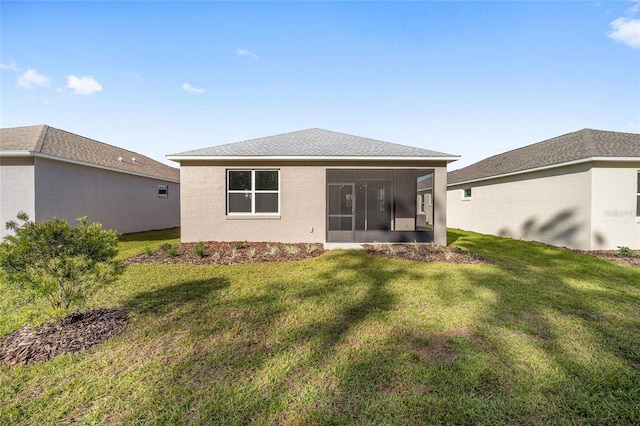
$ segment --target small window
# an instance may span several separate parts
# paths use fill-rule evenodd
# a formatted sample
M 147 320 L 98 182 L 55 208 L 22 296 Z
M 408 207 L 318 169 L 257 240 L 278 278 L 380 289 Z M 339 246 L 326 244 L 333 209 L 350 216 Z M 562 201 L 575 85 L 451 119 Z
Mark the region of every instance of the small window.
M 472 196 L 472 189 L 470 188 L 467 188 L 463 189 L 463 198 L 466 199 L 470 199 Z
M 168 185 L 158 185 L 158 196 L 161 197 L 168 197 Z
M 228 170 L 227 175 L 227 214 L 279 214 L 279 170 Z

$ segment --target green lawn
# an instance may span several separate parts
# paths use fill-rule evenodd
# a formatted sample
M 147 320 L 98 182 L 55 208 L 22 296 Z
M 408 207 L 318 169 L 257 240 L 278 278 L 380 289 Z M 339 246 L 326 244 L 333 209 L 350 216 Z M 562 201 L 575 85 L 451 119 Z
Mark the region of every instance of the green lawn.
M 640 423 L 640 270 L 542 245 L 450 230 L 449 243 L 493 260 L 492 264 L 469 265 L 433 264 L 375 258 L 362 251 L 333 251 L 315 259 L 288 263 L 223 266 L 131 266 L 116 284 L 91 297 L 91 306 L 128 306 L 133 318 L 124 332 L 84 353 L 64 356 L 30 367 L 0 367 L 0 424 L 288 424 L 636 424 Z M 35 303 L 26 304 L 12 290 L 0 285 L 0 336 L 29 321 L 43 320 Z M 161 244 L 163 240 L 122 242 L 126 250 L 142 252 L 146 244 Z

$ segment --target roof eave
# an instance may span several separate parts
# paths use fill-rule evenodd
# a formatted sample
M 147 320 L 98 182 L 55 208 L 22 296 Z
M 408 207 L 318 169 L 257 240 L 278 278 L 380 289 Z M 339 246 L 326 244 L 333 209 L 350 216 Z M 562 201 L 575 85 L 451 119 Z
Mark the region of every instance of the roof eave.
M 178 180 L 166 177 L 158 176 L 132 171 L 125 170 L 112 167 L 65 158 L 43 153 L 23 150 L 7 150 L 3 151 L 0 151 L 0 157 L 11 157 L 15 158 L 34 157 L 42 158 L 52 160 L 95 168 L 110 171 L 132 175 L 147 178 L 174 183 L 180 183 L 179 178 Z
M 445 161 L 448 163 L 459 160 L 460 156 L 425 157 L 399 156 L 223 156 L 201 155 L 181 155 L 166 155 L 167 159 L 178 162 L 185 161 Z
M 512 172 L 484 177 L 475 179 L 471 179 L 464 181 L 455 182 L 446 184 L 449 187 L 463 185 L 512 176 L 557 168 L 575 165 L 592 162 L 609 162 L 614 163 L 627 162 L 631 163 L 640 162 L 640 157 L 590 157 L 586 158 L 560 163 Z

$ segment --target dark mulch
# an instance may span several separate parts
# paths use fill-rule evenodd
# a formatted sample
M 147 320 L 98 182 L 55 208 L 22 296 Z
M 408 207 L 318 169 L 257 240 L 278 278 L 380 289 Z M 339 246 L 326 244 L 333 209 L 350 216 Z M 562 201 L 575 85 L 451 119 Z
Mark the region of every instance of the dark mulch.
M 324 249 L 322 244 L 260 242 L 202 242 L 205 249 L 203 256 L 196 254 L 197 243 L 181 243 L 170 247 L 176 251 L 172 254 L 170 249 L 157 249 L 151 255 L 141 254 L 125 260 L 128 264 L 211 264 L 224 265 L 246 263 L 275 262 L 298 260 L 315 257 L 324 253 Z
M 36 328 L 25 326 L 0 339 L 0 363 L 7 365 L 14 365 L 18 364 L 27 365 L 45 361 L 61 354 L 73 353 L 85 350 L 120 332 L 127 323 L 128 319 L 128 312 L 123 309 L 113 309 L 100 308 L 90 310 L 75 312 L 54 323 L 48 323 Z
M 430 244 L 364 244 L 363 247 L 369 253 L 376 256 L 394 259 L 401 259 L 425 262 L 435 262 L 465 264 L 490 263 L 490 261 L 477 255 L 468 252 L 456 247 L 442 246 Z
M 201 257 L 196 252 L 197 243 L 183 243 L 157 250 L 150 254 L 141 254 L 125 260 L 128 264 L 174 264 L 178 263 L 227 265 L 244 263 L 279 262 L 305 259 L 319 256 L 325 252 L 322 244 L 248 242 L 203 242 L 204 253 Z M 397 259 L 404 259 L 427 262 L 437 262 L 469 264 L 487 262 L 487 260 L 458 248 L 428 244 L 363 244 L 363 248 L 369 253 L 376 256 Z
M 576 250 L 572 250 L 575 252 L 586 255 L 599 258 L 604 259 L 623 264 L 640 267 L 640 252 L 636 251 L 632 251 L 631 255 L 623 256 L 620 255 L 620 250 L 594 250 L 590 251 Z

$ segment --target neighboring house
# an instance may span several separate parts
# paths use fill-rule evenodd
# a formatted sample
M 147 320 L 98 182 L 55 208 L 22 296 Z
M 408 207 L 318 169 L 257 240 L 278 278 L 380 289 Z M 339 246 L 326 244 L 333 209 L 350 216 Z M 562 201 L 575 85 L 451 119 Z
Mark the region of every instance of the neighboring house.
M 181 235 L 184 242 L 216 240 L 340 243 L 433 241 L 438 244 L 446 244 L 446 169 L 449 162 L 457 160 L 458 156 L 319 129 L 311 129 L 175 154 L 166 157 L 180 163 L 182 184 Z M 417 226 L 417 181 L 429 175 L 433 182 L 433 222 L 431 228 Z
M 612 249 L 624 246 L 640 250 L 640 134 L 585 129 L 491 157 L 448 174 L 448 191 L 447 220 L 450 227 L 585 250 Z
M 431 228 L 433 224 L 433 175 L 428 175 L 418 180 L 417 185 L 417 227 Z
M 169 228 L 179 226 L 180 206 L 179 169 L 168 166 L 137 153 L 103 143 L 44 125 L 0 129 L 0 217 L 1 227 L 0 236 L 6 235 L 5 223 L 16 218 L 18 212 L 25 211 L 33 221 L 42 221 L 57 217 L 75 223 L 75 219 L 81 216 L 88 216 L 89 222 L 101 222 L 105 229 L 114 229 L 122 233 Z

